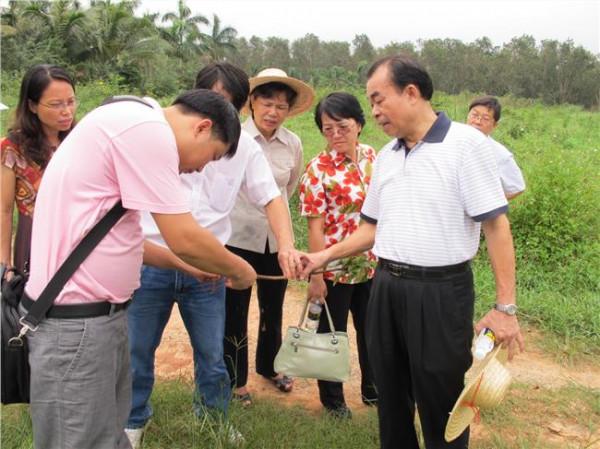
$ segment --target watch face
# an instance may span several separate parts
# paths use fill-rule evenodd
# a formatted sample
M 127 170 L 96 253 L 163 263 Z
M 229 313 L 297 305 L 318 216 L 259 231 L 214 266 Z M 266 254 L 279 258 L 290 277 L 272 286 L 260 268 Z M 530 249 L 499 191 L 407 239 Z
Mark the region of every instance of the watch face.
M 496 309 L 509 315 L 515 315 L 517 312 L 517 306 L 514 304 L 502 305 L 504 304 L 496 304 Z

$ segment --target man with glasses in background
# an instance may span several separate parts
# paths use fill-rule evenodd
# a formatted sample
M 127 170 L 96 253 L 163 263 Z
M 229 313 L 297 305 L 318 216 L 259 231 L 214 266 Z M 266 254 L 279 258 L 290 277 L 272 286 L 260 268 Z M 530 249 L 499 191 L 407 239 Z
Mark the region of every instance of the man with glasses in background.
M 503 145 L 492 138 L 491 134 L 496 128 L 500 119 L 501 113 L 501 105 L 497 98 L 490 96 L 483 96 L 472 101 L 469 107 L 469 112 L 467 118 L 467 123 L 484 133 L 493 147 L 495 159 L 499 169 L 501 182 L 506 198 L 510 200 L 521 194 L 525 189 L 525 182 L 521 171 L 514 158 L 513 154 Z

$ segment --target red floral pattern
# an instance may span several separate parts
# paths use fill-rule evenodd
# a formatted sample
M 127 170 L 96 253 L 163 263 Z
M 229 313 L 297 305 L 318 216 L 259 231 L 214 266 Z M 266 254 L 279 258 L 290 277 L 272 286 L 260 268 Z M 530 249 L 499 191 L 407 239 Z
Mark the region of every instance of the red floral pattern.
M 32 216 L 38 189 L 43 175 L 43 171 L 36 163 L 26 159 L 19 146 L 13 142 L 8 138 L 3 138 L 0 144 L 1 161 L 2 165 L 7 167 L 15 172 L 16 179 L 15 192 L 15 200 L 17 208 L 22 215 Z
M 301 215 L 308 217 L 325 217 L 325 243 L 328 247 L 342 240 L 354 232 L 358 227 L 361 210 L 371 178 L 376 153 L 369 145 L 359 144 L 357 148 L 357 162 L 334 150 L 322 152 L 309 162 L 301 179 L 299 189 Z M 331 269 L 341 267 L 341 271 L 325 271 L 324 278 L 331 281 L 349 284 L 364 282 L 373 277 L 376 259 L 371 250 L 363 254 L 335 261 L 328 266 Z

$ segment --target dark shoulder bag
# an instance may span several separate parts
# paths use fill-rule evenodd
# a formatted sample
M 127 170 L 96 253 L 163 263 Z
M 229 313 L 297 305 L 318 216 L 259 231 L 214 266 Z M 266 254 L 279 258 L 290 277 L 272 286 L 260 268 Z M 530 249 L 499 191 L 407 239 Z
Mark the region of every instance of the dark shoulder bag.
M 64 262 L 25 316 L 21 317 L 18 309 L 24 290 L 26 277 L 14 269 L 13 278 L 8 281 L 2 280 L 0 303 L 2 344 L 1 351 L 1 395 L 0 400 L 1 404 L 28 403 L 30 398 L 29 392 L 30 386 L 30 369 L 28 359 L 28 347 L 26 335 L 28 331 L 34 332 L 67 282 L 80 265 L 122 216 L 126 212 L 120 200 L 86 235 Z

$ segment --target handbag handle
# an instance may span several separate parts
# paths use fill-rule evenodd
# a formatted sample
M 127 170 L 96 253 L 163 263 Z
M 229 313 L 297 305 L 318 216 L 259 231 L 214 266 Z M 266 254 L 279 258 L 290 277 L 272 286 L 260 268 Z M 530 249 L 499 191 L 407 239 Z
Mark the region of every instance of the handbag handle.
M 326 300 L 322 300 L 324 301 L 320 304 L 324 305 L 330 328 L 331 331 L 334 337 L 336 332 L 334 326 Z M 300 317 L 300 320 L 297 326 L 298 329 L 300 329 L 305 318 L 307 314 L 309 305 L 311 301 L 307 298 L 303 311 Z

